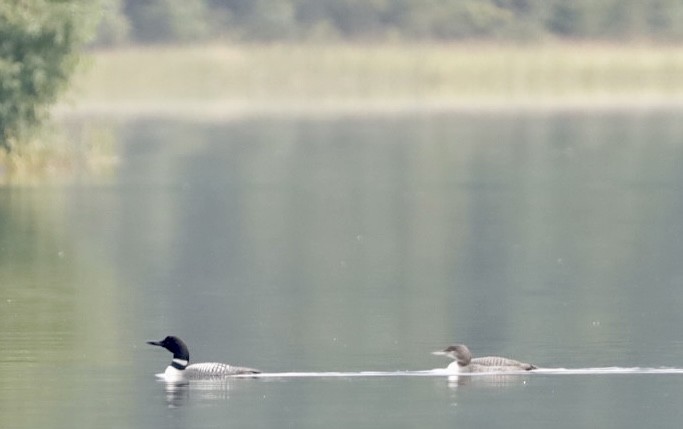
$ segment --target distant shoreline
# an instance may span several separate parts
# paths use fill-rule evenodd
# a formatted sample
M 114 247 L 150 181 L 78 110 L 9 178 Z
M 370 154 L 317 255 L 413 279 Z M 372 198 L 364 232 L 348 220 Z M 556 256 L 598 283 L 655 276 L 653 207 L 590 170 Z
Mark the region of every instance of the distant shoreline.
M 473 42 L 457 44 L 226 44 L 136 47 L 92 52 L 75 79 L 65 102 L 55 107 L 54 112 L 58 117 L 91 116 L 127 117 L 190 117 L 198 119 L 220 119 L 259 115 L 307 115 L 372 114 L 427 112 L 470 112 L 683 109 L 683 46 L 635 44 L 629 45 L 555 42 L 532 45 L 511 45 Z
M 54 107 L 52 113 L 58 119 L 96 118 L 125 119 L 145 118 L 152 119 L 185 119 L 199 121 L 231 120 L 258 117 L 318 117 L 355 116 L 359 115 L 380 116 L 384 115 L 457 113 L 468 114 L 495 113 L 532 113 L 593 112 L 642 112 L 683 110 L 683 97 L 672 98 L 654 97 L 614 97 L 599 99 L 546 99 L 505 101 L 497 100 L 463 100 L 423 102 L 399 101 L 342 101 L 255 103 L 231 101 L 219 102 L 177 102 L 83 103 L 72 105 L 62 104 Z

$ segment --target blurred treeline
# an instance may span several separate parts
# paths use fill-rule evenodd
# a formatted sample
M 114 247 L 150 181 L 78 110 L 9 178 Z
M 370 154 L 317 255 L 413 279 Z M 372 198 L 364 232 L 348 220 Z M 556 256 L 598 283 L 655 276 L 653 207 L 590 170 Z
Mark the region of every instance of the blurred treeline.
M 683 0 L 191 0 L 102 0 L 104 11 L 94 46 L 108 46 L 120 44 L 190 42 L 217 39 L 248 41 L 291 40 L 426 40 L 444 41 L 468 39 L 531 40 L 554 39 L 622 41 L 626 40 L 671 41 L 683 40 Z

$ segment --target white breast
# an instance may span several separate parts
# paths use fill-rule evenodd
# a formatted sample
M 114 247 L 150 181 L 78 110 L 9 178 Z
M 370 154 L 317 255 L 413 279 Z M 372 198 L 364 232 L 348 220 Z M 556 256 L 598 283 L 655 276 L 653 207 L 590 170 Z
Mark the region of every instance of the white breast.
M 455 373 L 460 373 L 461 371 L 461 369 L 457 362 L 458 361 L 454 361 L 450 363 L 447 368 L 446 368 L 448 372 Z
M 185 380 L 184 371 L 179 370 L 169 365 L 163 374 L 157 374 L 157 377 L 161 378 L 168 382 L 177 382 Z

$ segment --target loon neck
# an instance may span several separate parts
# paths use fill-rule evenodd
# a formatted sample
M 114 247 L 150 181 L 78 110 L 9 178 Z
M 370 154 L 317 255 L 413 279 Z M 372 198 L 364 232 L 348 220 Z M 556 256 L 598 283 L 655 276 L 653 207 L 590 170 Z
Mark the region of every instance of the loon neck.
M 472 360 L 472 356 L 470 351 L 466 345 L 462 344 L 458 344 L 452 347 L 452 353 L 453 353 L 452 357 L 455 359 L 459 366 L 464 367 L 468 366 Z
M 457 365 L 461 367 L 465 367 L 469 365 L 471 362 L 471 357 L 465 357 L 467 358 L 462 357 L 458 357 L 456 360 Z
M 174 343 L 172 347 L 166 348 L 173 353 L 173 361 L 181 361 L 180 363 L 184 362 L 184 364 L 186 367 L 190 359 L 189 351 L 187 347 L 181 340 L 177 339 L 175 345 Z
M 189 361 L 186 359 L 182 359 L 174 356 L 174 358 L 173 358 L 170 366 L 178 370 L 185 370 L 185 369 L 188 365 Z

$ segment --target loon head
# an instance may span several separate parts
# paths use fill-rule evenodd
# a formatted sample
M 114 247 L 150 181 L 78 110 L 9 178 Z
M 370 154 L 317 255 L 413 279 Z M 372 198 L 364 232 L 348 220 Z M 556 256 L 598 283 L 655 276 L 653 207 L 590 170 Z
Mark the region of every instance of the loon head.
M 467 366 L 471 362 L 472 356 L 470 351 L 467 346 L 461 344 L 457 344 L 447 347 L 446 349 L 434 352 L 431 354 L 437 355 L 441 355 L 446 356 L 456 361 L 459 366 Z
M 173 358 L 171 366 L 182 371 L 189 364 L 189 352 L 187 347 L 183 341 L 177 337 L 173 336 L 168 336 L 160 341 L 148 341 L 147 344 L 158 346 L 162 347 L 173 353 Z

